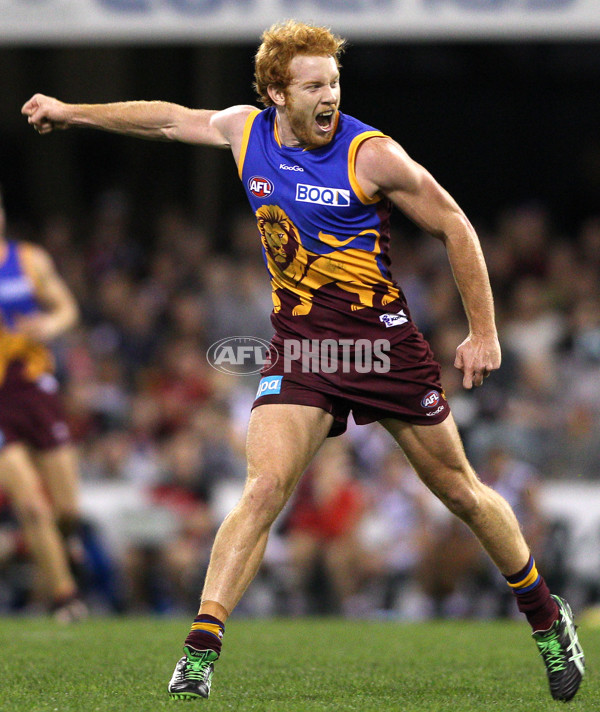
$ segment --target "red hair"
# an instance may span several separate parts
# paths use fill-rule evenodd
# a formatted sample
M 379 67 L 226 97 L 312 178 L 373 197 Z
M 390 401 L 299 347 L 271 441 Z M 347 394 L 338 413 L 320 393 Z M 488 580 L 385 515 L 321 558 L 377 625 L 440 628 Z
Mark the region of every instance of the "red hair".
M 291 80 L 289 67 L 292 60 L 296 55 L 330 56 L 335 58 L 337 66 L 340 66 L 340 57 L 345 47 L 345 40 L 333 34 L 328 28 L 309 25 L 295 20 L 288 20 L 287 22 L 275 24 L 263 32 L 260 45 L 255 56 L 255 78 L 254 87 L 262 104 L 272 107 L 273 103 L 268 93 L 269 84 L 282 89 L 288 86 Z

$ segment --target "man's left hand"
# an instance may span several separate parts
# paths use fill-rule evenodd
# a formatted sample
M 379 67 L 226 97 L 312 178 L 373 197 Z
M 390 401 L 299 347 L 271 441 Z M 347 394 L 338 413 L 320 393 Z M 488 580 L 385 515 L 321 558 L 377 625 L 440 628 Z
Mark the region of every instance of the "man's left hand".
M 485 378 L 493 371 L 499 369 L 501 362 L 501 350 L 497 335 L 490 337 L 483 337 L 470 334 L 457 348 L 454 366 L 463 372 L 463 386 L 468 389 L 482 385 Z

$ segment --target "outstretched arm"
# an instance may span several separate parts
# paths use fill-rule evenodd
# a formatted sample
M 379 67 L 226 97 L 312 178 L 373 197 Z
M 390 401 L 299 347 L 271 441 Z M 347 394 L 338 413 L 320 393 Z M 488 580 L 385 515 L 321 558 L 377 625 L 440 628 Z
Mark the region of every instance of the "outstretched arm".
M 41 134 L 46 134 L 56 129 L 66 129 L 72 127 L 83 127 L 94 128 L 152 140 L 178 141 L 193 144 L 200 144 L 226 148 L 231 146 L 235 140 L 236 128 L 254 108 L 249 106 L 232 107 L 223 111 L 191 109 L 180 105 L 161 101 L 132 101 L 101 104 L 69 104 L 41 94 L 36 94 L 23 105 L 21 112 L 28 117 L 28 122 Z
M 493 298 L 486 265 L 476 232 L 464 213 L 453 199 L 424 168 L 411 159 L 397 143 L 388 138 L 372 138 L 362 145 L 357 155 L 356 170 L 357 179 L 367 195 L 372 196 L 378 193 L 385 195 L 416 224 L 442 241 L 445 245 L 455 280 L 462 299 L 469 325 L 469 335 L 457 348 L 455 366 L 463 372 L 463 385 L 467 388 L 481 385 L 485 377 L 500 366 L 501 354 L 495 322 Z

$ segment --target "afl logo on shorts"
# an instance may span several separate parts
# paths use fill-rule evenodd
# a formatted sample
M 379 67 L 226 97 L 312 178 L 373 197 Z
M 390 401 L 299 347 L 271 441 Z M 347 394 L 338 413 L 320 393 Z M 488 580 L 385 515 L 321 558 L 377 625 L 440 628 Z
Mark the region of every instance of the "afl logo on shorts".
M 274 185 L 269 179 L 258 176 L 254 176 L 248 180 L 248 188 L 253 195 L 258 198 L 265 198 L 271 195 L 274 190 Z
M 439 404 L 440 398 L 440 394 L 434 390 L 430 390 L 424 397 L 421 402 L 421 406 L 425 408 L 432 408 Z

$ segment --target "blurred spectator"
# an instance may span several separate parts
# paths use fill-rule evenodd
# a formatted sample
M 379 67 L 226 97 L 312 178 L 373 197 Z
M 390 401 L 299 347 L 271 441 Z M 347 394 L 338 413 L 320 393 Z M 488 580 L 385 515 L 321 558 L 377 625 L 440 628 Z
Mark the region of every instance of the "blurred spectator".
M 581 251 L 582 263 L 592 265 L 597 271 L 600 270 L 600 216 L 595 216 L 586 219 L 581 226 L 578 236 L 578 243 Z
M 497 237 L 499 241 L 509 252 L 511 256 L 511 270 L 512 278 L 517 280 L 526 277 L 542 278 L 546 275 L 547 265 L 546 259 L 551 238 L 550 233 L 550 218 L 547 211 L 543 205 L 535 203 L 528 203 L 507 210 L 501 215 L 497 231 Z
M 207 566 L 215 527 L 210 506 L 211 493 L 210 475 L 207 470 L 201 441 L 193 428 L 186 428 L 176 432 L 164 442 L 161 451 L 163 470 L 161 480 L 149 488 L 150 507 L 147 516 L 151 518 L 164 509 L 171 517 L 170 536 L 165 540 L 153 537 L 144 525 L 127 548 L 123 563 L 126 580 L 128 606 L 132 610 L 162 612 L 176 610 L 184 611 L 197 604 L 197 592 Z
M 164 344 L 155 368 L 149 375 L 148 385 L 161 410 L 161 434 L 170 434 L 189 423 L 198 408 L 211 397 L 211 380 L 212 372 L 199 345 L 194 339 L 180 337 Z
M 551 475 L 564 478 L 585 477 L 600 480 L 600 380 L 598 376 L 600 367 L 600 296 L 592 294 L 578 301 L 572 311 L 561 366 L 564 381 L 570 385 L 560 393 L 561 427 L 556 429 L 556 456 L 552 461 Z
M 515 283 L 509 308 L 510 312 L 503 326 L 503 341 L 508 349 L 512 350 L 523 364 L 532 365 L 544 371 L 550 370 L 553 376 L 554 364 L 553 357 L 565 331 L 564 316 L 550 304 L 548 298 L 548 288 L 543 280 L 527 276 L 520 279 Z
M 146 215 L 147 232 L 139 233 L 134 216 L 141 211 L 123 190 L 115 189 L 96 197 L 89 222 L 62 213 L 42 216 L 38 230 L 23 220 L 11 233 L 29 239 L 39 233 L 80 304 L 83 323 L 53 349 L 71 428 L 80 449 L 84 482 L 131 487 L 136 493 L 141 519 L 154 511 L 154 535 L 142 522 L 136 530 L 153 553 L 145 562 L 146 572 L 168 560 L 173 564 L 161 590 L 131 595 L 131 600 L 155 610 L 181 605 L 195 576 L 192 550 L 197 546 L 201 561 L 205 532 L 228 510 L 244 479 L 243 452 L 247 420 L 259 377 L 223 375 L 210 367 L 205 356 L 207 347 L 220 338 L 243 335 L 270 339 L 271 296 L 255 224 L 245 211 L 231 220 L 214 240 L 203 232 L 202 221 L 183 205 L 165 204 Z M 503 367 L 475 392 L 465 391 L 452 362 L 467 330 L 443 248 L 410 226 L 394 234 L 390 244 L 391 271 L 407 294 L 416 323 L 425 332 L 442 367 L 445 390 L 472 460 L 493 472 L 489 449 L 500 444 L 518 461 L 527 461 L 548 480 L 600 480 L 600 217 L 592 215 L 560 237 L 555 233 L 549 211 L 539 203 L 506 207 L 493 229 L 478 225 L 494 291 L 503 355 Z M 343 440 L 330 441 L 300 484 L 289 520 L 289 551 L 305 595 L 298 610 L 364 610 L 365 605 L 402 614 L 409 602 L 402 593 L 415 591 L 415 575 L 434 594 L 440 611 L 469 609 L 469 592 L 482 584 L 482 564 L 471 555 L 468 531 L 458 523 L 448 530 L 435 509 L 423 508 L 419 483 L 398 455 L 389 435 L 378 426 L 351 426 Z M 286 573 L 287 531 L 282 528 L 259 584 L 279 588 Z M 178 527 L 175 499 L 154 500 L 152 492 L 175 492 L 181 485 L 194 503 Z M 442 525 L 445 556 L 433 560 L 425 529 L 437 538 Z M 178 467 L 187 470 L 187 484 L 176 484 Z M 0 535 L 9 559 L 12 538 Z M 493 600 L 501 592 L 488 585 L 486 592 Z M 333 511 L 340 515 L 329 520 L 322 513 Z M 419 564 L 420 546 L 428 553 Z M 495 486 L 507 486 L 504 474 Z
M 366 588 L 372 591 L 369 608 L 412 618 L 420 614 L 415 602 L 419 596 L 419 592 L 414 590 L 413 582 L 428 542 L 432 523 L 431 512 L 432 496 L 423 485 L 399 448 L 389 451 L 376 475 L 368 485 L 366 510 L 360 525 L 360 539 L 364 553 L 360 578 L 364 578 Z
M 211 259 L 207 271 L 205 286 L 209 317 L 209 327 L 208 336 L 210 344 L 228 336 L 250 336 L 267 339 L 271 338 L 273 331 L 270 325 L 269 316 L 272 309 L 271 292 L 269 282 L 263 270 L 252 263 L 235 263 L 228 257 L 219 255 Z M 256 249 L 260 249 L 257 242 Z
M 291 506 L 286 531 L 293 590 L 295 601 L 294 612 L 346 613 L 352 614 L 353 597 L 360 591 L 360 565 L 363 557 L 359 532 L 359 524 L 364 511 L 366 493 L 354 475 L 351 451 L 345 439 L 335 438 L 325 442 L 299 485 L 296 496 Z

